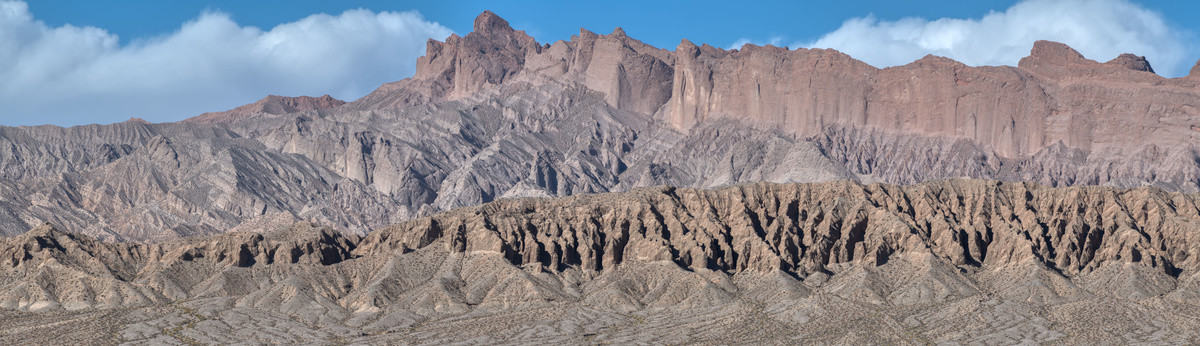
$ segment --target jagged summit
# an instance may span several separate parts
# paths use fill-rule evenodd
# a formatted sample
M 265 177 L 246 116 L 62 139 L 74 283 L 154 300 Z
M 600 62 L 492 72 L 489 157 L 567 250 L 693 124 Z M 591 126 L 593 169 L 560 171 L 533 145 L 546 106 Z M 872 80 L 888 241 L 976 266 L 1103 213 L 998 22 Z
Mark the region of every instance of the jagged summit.
M 54 237 L 56 233 L 63 233 L 52 223 L 47 221 L 22 234 L 31 237 L 46 237 L 44 236 Z
M 482 34 L 505 33 L 513 32 L 513 30 L 507 21 L 490 11 L 485 10 L 475 18 L 473 25 L 473 32 Z
M 1031 154 L 1049 143 L 1064 139 L 1074 147 L 1088 147 L 1092 144 L 1076 143 L 1082 138 L 1109 138 L 1109 133 L 1084 135 L 1043 128 L 1054 106 L 1032 89 L 1005 89 L 1003 85 L 1028 85 L 1027 76 L 967 66 L 951 59 L 926 57 L 911 64 L 883 72 L 836 50 L 796 49 L 752 46 L 732 51 L 705 45 L 698 46 L 685 39 L 672 51 L 656 48 L 634 40 L 618 27 L 609 35 L 599 35 L 585 29 L 569 41 L 543 47 L 526 35 L 501 35 L 492 39 L 466 40 L 452 37 L 444 43 L 433 43 L 419 65 L 415 81 L 386 87 L 365 99 L 364 106 L 410 105 L 414 102 L 453 100 L 501 87 L 506 81 L 517 80 L 536 83 L 577 83 L 604 94 L 610 106 L 653 116 L 683 131 L 713 119 L 731 118 L 804 136 L 813 136 L 831 123 L 868 127 L 893 132 L 962 136 L 994 148 L 1005 158 Z M 1102 75 L 1107 79 L 1142 82 L 1159 77 L 1152 75 L 1127 75 L 1112 71 L 1154 72 L 1143 56 L 1123 55 L 1104 65 L 1089 59 L 1063 43 L 1039 40 L 1018 66 L 1038 75 L 1058 80 Z M 986 100 L 967 100 L 967 107 L 945 113 L 927 107 L 952 102 L 958 92 L 980 93 L 1007 99 L 1034 99 L 1027 103 L 985 108 Z M 882 91 L 904 87 L 887 78 L 900 78 L 905 70 L 923 69 L 917 80 L 931 88 L 963 89 L 895 98 L 897 94 Z M 949 82 L 930 78 L 930 72 L 951 69 L 1006 82 L 948 86 L 934 85 Z M 494 26 L 506 27 L 494 13 L 484 12 L 476 21 L 480 32 L 491 33 Z M 486 58 L 470 53 L 488 50 Z M 842 90 L 837 93 L 824 93 L 829 88 Z M 812 84 L 813 78 L 822 79 L 822 84 Z M 869 107 L 873 104 L 889 104 L 882 107 Z M 433 63 L 441 60 L 455 65 Z
M 1087 75 L 1091 73 L 1078 69 L 1082 68 L 1087 69 L 1105 68 L 1111 66 L 1135 71 L 1155 73 L 1149 62 L 1144 56 L 1140 56 L 1129 53 L 1124 53 L 1113 59 L 1103 64 L 1085 57 L 1077 51 L 1064 44 L 1050 41 L 1036 41 L 1030 55 L 1022 59 L 1018 65 L 1023 68 L 1051 75 L 1069 77 L 1073 75 Z
M 1154 73 L 1154 71 L 1149 62 L 1144 56 L 1139 56 L 1128 53 L 1124 53 L 1105 64 L 1121 66 L 1133 70 Z
M 1053 64 L 1064 64 L 1081 63 L 1090 61 L 1077 51 L 1065 44 L 1059 42 L 1039 40 L 1034 42 L 1030 55 L 1022 59 L 1023 63 L 1026 59 L 1030 59 Z M 1019 62 L 1019 66 L 1023 64 Z

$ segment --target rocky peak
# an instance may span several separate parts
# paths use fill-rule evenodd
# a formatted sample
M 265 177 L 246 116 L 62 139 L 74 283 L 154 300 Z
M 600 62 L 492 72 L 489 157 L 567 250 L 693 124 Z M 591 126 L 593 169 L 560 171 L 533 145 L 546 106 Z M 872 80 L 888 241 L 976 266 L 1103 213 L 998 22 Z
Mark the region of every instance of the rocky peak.
M 48 221 L 42 223 L 42 224 L 33 228 L 25 233 L 24 236 L 31 237 L 56 237 L 63 232 L 57 229 L 55 225 Z
M 444 41 L 449 45 L 466 45 L 485 50 L 535 50 L 539 47 L 534 39 L 523 31 L 518 31 L 512 28 L 508 22 L 491 11 L 485 11 L 475 18 L 472 32 L 463 37 L 459 37 L 453 34 Z
M 955 60 L 945 57 L 929 54 L 917 60 L 912 63 L 913 66 L 918 66 L 940 68 L 951 68 L 965 65 Z
M 509 33 L 514 31 L 507 21 L 490 11 L 483 11 L 474 21 L 473 28 L 473 32 L 481 34 L 502 33 Z
M 533 38 L 522 31 L 516 31 L 506 21 L 490 11 L 484 11 L 475 19 L 472 32 L 464 36 L 452 34 L 444 42 L 428 41 L 426 55 L 418 59 L 414 80 L 424 81 L 418 85 L 425 89 L 424 94 L 433 99 L 453 99 L 472 94 L 485 88 L 489 85 L 499 85 L 523 69 L 527 52 L 540 52 L 542 47 Z
M 43 256 L 49 255 L 49 252 L 59 252 L 66 251 L 70 248 L 79 248 L 85 243 L 93 243 L 94 240 L 76 233 L 61 230 L 50 222 L 45 222 L 40 225 L 31 229 L 18 237 L 20 245 L 21 243 L 23 248 L 18 251 L 24 253 L 13 257 L 11 253 L 0 255 L 0 258 L 8 257 L 14 259 L 9 264 L 14 266 L 25 260 L 32 258 L 31 253 L 42 253 Z
M 676 49 L 677 54 L 684 57 L 693 58 L 699 55 L 700 51 L 699 47 L 697 45 L 686 39 L 683 39 Z
M 1194 66 L 1190 71 L 1189 76 L 1195 78 L 1200 78 L 1200 61 L 1197 61 L 1197 62 Z
M 1018 65 L 1023 68 L 1030 68 L 1026 66 L 1043 64 L 1056 65 L 1063 65 L 1077 63 L 1083 63 L 1089 61 L 1082 54 L 1065 44 L 1057 42 L 1042 40 L 1035 42 L 1033 47 L 1029 56 L 1021 59 Z
M 572 37 L 572 41 L 588 40 L 590 39 L 595 40 L 599 35 L 585 28 L 580 28 L 579 33 L 576 37 Z
M 729 54 L 729 51 L 724 50 L 724 49 L 712 46 L 706 43 L 705 43 L 700 46 L 701 53 L 715 57 L 723 57 Z
M 1050 41 L 1036 41 L 1030 55 L 1020 60 L 1019 67 L 1044 77 L 1055 79 L 1101 78 L 1128 81 L 1151 81 L 1159 77 L 1153 74 L 1153 69 L 1144 57 L 1126 53 L 1106 63 L 1102 63 L 1086 58 L 1077 51 L 1064 44 Z M 1140 72 L 1152 72 L 1151 74 L 1145 74 Z
M 1128 53 L 1124 53 L 1105 64 L 1120 66 L 1131 70 L 1149 72 L 1154 73 L 1154 71 L 1147 59 L 1143 56 L 1139 56 Z

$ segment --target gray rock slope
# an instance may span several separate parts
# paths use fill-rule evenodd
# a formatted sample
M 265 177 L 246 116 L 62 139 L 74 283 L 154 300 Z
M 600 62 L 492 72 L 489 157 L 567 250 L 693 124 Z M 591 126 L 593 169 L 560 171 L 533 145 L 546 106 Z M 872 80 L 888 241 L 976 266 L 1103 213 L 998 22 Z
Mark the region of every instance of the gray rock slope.
M 216 126 L 188 123 L 148 124 L 136 121 L 69 128 L 43 127 L 3 128 L 0 132 L 0 166 L 5 177 L 0 182 L 0 230 L 12 235 L 47 221 L 106 240 L 161 240 L 279 225 L 306 220 L 360 232 L 439 211 L 512 197 L 556 196 L 613 191 L 658 184 L 707 187 L 746 181 L 799 182 L 856 178 L 826 155 L 815 143 L 729 121 L 713 123 L 685 134 L 643 115 L 612 109 L 597 93 L 578 86 L 521 86 L 466 100 L 446 101 L 426 106 L 359 110 L 345 107 L 255 119 Z

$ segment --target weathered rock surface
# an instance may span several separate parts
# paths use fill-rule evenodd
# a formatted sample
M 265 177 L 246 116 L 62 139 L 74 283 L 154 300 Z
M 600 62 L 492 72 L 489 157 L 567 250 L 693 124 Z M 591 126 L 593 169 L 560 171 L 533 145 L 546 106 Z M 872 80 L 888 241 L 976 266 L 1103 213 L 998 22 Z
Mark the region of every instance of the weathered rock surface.
M 1143 56 L 1139 56 L 1127 53 L 1125 53 L 1106 63 L 1121 66 L 1133 70 L 1154 73 L 1153 69 L 1150 65 L 1147 59 Z
M 810 184 L 750 184 L 707 190 L 661 187 L 551 199 L 510 199 L 411 220 L 360 237 L 302 223 L 260 233 L 241 232 L 152 244 L 106 243 L 47 225 L 0 241 L 0 305 L 10 310 L 0 315 L 0 340 L 13 341 L 34 331 L 70 324 L 91 332 L 59 335 L 57 340 L 147 342 L 370 342 L 415 343 L 537 341 L 681 342 L 694 339 L 734 342 L 1021 342 L 1185 343 L 1197 340 L 1197 253 L 1200 249 L 1200 196 L 1147 188 L 1125 190 L 1105 187 L 1048 188 L 1033 184 L 972 180 L 950 180 L 906 186 L 841 182 Z
M 1040 41 L 1018 67 L 971 67 L 943 58 L 930 56 L 904 66 L 876 69 L 835 51 L 749 46 L 741 50 L 727 51 L 709 47 L 698 47 L 686 41 L 676 48 L 676 78 L 671 106 L 660 115 L 682 130 L 715 117 L 742 119 L 761 126 L 776 127 L 805 137 L 821 133 L 829 124 L 895 133 L 969 139 L 1005 158 L 1023 158 L 1060 141 L 1071 148 L 1108 155 L 1129 154 L 1122 149 L 1140 150 L 1147 146 L 1180 147 L 1196 142 L 1199 117 L 1195 119 L 1200 90 L 1195 82 L 1183 78 L 1169 79 L 1156 76 L 1144 58 L 1125 54 L 1104 65 L 1087 59 L 1072 49 L 1059 43 Z
M 102 239 L 159 241 L 184 236 L 203 235 L 308 220 L 359 233 L 438 211 L 488 202 L 503 197 L 554 196 L 611 191 L 656 184 L 706 187 L 760 179 L 783 182 L 852 179 L 853 175 L 827 158 L 812 143 L 736 123 L 710 124 L 705 136 L 688 136 L 646 117 L 609 107 L 600 95 L 580 86 L 549 85 L 500 91 L 479 101 L 444 101 L 432 107 L 357 110 L 353 109 L 317 110 L 210 125 L 190 123 L 147 124 L 139 122 L 65 129 L 54 127 L 10 128 L 0 140 L 8 140 L 15 154 L 0 162 L 11 179 L 0 182 L 0 225 L 5 233 L 14 235 L 46 221 Z

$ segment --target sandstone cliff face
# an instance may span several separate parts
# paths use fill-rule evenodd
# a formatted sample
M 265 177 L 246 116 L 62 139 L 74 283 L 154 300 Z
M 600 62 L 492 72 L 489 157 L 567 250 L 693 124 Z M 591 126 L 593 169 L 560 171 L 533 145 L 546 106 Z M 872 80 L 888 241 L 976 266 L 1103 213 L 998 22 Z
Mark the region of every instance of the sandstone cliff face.
M 52 316 L 100 312 L 125 340 L 174 339 L 224 341 L 271 325 L 281 329 L 274 338 L 295 341 L 336 338 L 364 342 L 461 341 L 488 335 L 489 340 L 530 340 L 529 332 L 555 340 L 576 340 L 579 327 L 599 338 L 616 341 L 669 341 L 677 328 L 720 329 L 705 338 L 736 341 L 815 340 L 849 329 L 865 341 L 925 339 L 952 342 L 992 340 L 1171 342 L 1195 339 L 1195 304 L 1200 233 L 1198 196 L 1146 188 L 1126 190 L 1102 187 L 1047 188 L 1032 184 L 959 179 L 906 186 L 837 182 L 814 184 L 748 184 L 709 190 L 662 187 L 552 199 L 532 198 L 506 200 L 411 220 L 358 237 L 303 222 L 260 233 L 241 232 L 152 244 L 104 243 L 45 224 L 22 235 L 0 239 L 0 307 Z M 719 316 L 731 315 L 762 332 L 743 334 Z M 537 327 L 544 319 L 581 324 L 563 328 Z M 854 324 L 871 315 L 906 322 Z M 628 323 L 646 326 L 633 335 L 615 331 Z M 32 317 L 22 317 L 20 326 L 35 328 Z M 1114 324 L 1130 330 L 1110 333 Z M 1109 316 L 1097 323 L 1090 316 Z
M 875 68 L 833 50 L 791 51 L 771 46 L 761 47 L 750 45 L 739 51 L 726 51 L 708 46 L 698 47 L 685 40 L 674 52 L 679 60 L 669 112 L 663 115 L 674 125 L 684 130 L 709 119 L 724 118 L 745 119 L 751 123 L 782 127 L 788 131 L 803 134 L 826 125 L 845 121 L 851 123 L 862 122 L 867 105 L 865 101 L 868 90 L 867 77 Z
M 879 131 L 896 134 L 968 139 L 1005 159 L 1027 158 L 1058 142 L 1100 159 L 1120 159 L 1150 148 L 1187 151 L 1197 138 L 1199 86 L 1189 78 L 1168 79 L 1157 76 L 1146 59 L 1128 53 L 1104 64 L 1089 60 L 1065 45 L 1040 40 L 1018 67 L 970 67 L 948 59 L 930 56 L 905 66 L 877 69 L 835 51 L 753 46 L 730 51 L 683 42 L 673 52 L 644 45 L 618 30 L 611 35 L 596 35 L 585 30 L 570 41 L 557 42 L 542 49 L 526 49 L 524 62 L 516 57 L 506 71 L 520 70 L 514 80 L 534 83 L 578 83 L 603 94 L 610 107 L 651 115 L 685 132 L 706 121 L 728 118 L 765 128 L 776 128 L 800 137 L 818 136 L 831 126 Z M 433 42 L 427 55 L 432 61 L 442 56 L 442 43 Z M 420 72 L 409 85 L 417 82 L 428 72 Z M 454 39 L 445 46 L 463 46 Z M 466 88 L 466 94 L 480 89 Z
M 444 43 L 431 41 L 425 62 L 459 59 L 458 50 L 479 51 L 477 42 L 489 42 L 502 52 L 504 67 L 492 69 L 514 75 L 510 80 L 535 83 L 578 83 L 603 94 L 610 107 L 654 116 L 685 132 L 701 122 L 723 118 L 735 119 L 766 128 L 777 128 L 800 137 L 816 136 L 830 126 L 854 127 L 906 134 L 971 139 L 1004 158 L 1024 158 L 1060 141 L 1071 148 L 1113 156 L 1126 155 L 1125 149 L 1139 150 L 1147 146 L 1173 146 L 1196 141 L 1198 85 L 1188 78 L 1168 79 L 1157 76 L 1145 58 L 1126 53 L 1104 64 L 1089 60 L 1065 45 L 1040 40 L 1017 67 L 970 67 L 941 57 L 927 57 L 905 66 L 877 69 L 836 51 L 819 49 L 788 49 L 750 45 L 740 50 L 724 50 L 684 41 L 672 51 L 651 47 L 632 39 L 619 29 L 610 35 L 597 35 L 585 30 L 570 40 L 539 46 L 523 33 L 511 31 L 506 22 L 499 31 L 477 29 L 475 41 L 453 38 Z M 437 74 L 497 86 L 493 78 L 473 77 L 446 66 L 422 64 L 415 78 L 398 84 L 417 85 Z M 429 89 L 458 98 L 483 90 L 473 86 L 459 88 L 444 83 Z M 406 94 L 426 88 L 395 86 L 365 100 L 384 99 L 388 93 Z M 515 34 L 526 48 L 515 49 L 503 40 Z M 495 14 L 485 13 L 479 21 L 492 22 Z
M 1153 145 L 1178 147 L 1195 141 L 1195 100 L 1200 99 L 1195 83 L 1157 77 L 1145 60 L 1126 54 L 1104 65 L 1087 59 L 1065 45 L 1044 41 L 1036 43 L 1030 56 L 1023 59 L 1019 67 L 970 67 L 944 58 L 927 57 L 907 65 L 878 70 L 838 53 L 831 54 L 850 66 L 816 62 L 791 65 L 788 60 L 803 62 L 831 55 L 827 51 L 748 46 L 742 51 L 696 50 L 686 42 L 676 49 L 676 55 L 699 55 L 700 65 L 679 62 L 672 111 L 664 115 L 672 124 L 685 129 L 712 117 L 733 117 L 764 126 L 777 127 L 804 136 L 814 135 L 829 125 L 867 128 L 902 134 L 915 134 L 970 139 L 1006 158 L 1025 157 L 1059 141 L 1072 148 L 1110 152 Z M 759 75 L 766 75 L 791 83 L 781 88 L 777 82 L 761 83 Z M 766 51 L 774 54 L 765 65 L 754 61 Z M 810 74 L 827 76 L 814 78 Z

